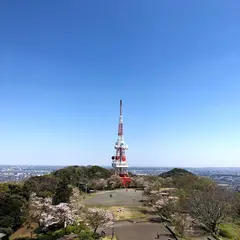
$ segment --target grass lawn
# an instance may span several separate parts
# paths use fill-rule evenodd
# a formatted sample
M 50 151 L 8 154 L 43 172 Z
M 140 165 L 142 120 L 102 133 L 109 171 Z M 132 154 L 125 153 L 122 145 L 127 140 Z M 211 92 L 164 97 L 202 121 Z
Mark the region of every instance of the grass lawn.
M 227 224 L 222 224 L 221 223 L 220 228 L 222 232 L 223 237 L 228 238 L 235 238 L 239 240 L 240 240 L 240 226 L 239 224 L 235 224 L 229 223 Z
M 135 207 L 116 206 L 112 206 L 100 205 L 101 204 L 93 206 L 87 206 L 90 208 L 95 207 L 99 208 L 103 208 L 103 209 L 111 211 L 114 215 L 116 220 L 120 220 L 137 219 L 145 219 L 150 215 L 142 213 L 141 208 Z M 123 211 L 122 212 L 118 212 L 118 210 L 120 207 Z
M 107 209 L 111 211 L 114 215 L 116 219 L 116 220 L 120 220 L 135 219 L 141 219 L 146 218 L 146 215 L 141 212 L 141 209 L 132 207 L 126 207 L 112 206 Z M 119 207 L 120 208 L 123 210 L 122 212 L 118 212 Z

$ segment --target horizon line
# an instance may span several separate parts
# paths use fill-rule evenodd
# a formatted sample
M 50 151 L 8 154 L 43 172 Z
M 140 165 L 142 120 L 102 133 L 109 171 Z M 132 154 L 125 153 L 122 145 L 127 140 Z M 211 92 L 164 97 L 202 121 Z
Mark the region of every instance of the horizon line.
M 80 165 L 76 164 L 66 165 L 50 165 L 30 164 L 0 164 L 0 166 L 31 166 L 54 167 L 62 167 L 79 166 L 98 166 L 106 168 L 111 168 L 111 165 L 100 165 L 92 164 Z M 196 167 L 178 166 L 131 166 L 128 168 L 240 168 L 240 166 L 236 166 L 232 167 L 228 166 L 223 167 L 219 166 L 215 166 L 207 167 L 208 166 L 202 167 L 204 166 L 200 167 L 194 166 Z

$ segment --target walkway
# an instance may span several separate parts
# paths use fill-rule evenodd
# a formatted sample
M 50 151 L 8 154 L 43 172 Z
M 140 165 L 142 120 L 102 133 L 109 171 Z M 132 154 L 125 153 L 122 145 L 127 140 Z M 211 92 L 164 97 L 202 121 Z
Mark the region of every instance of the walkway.
M 131 223 L 127 221 L 123 221 L 125 222 L 116 222 L 114 228 L 110 228 L 106 229 L 106 233 L 107 235 L 111 235 L 113 230 L 118 239 L 119 240 L 151 240 L 156 239 L 157 233 L 159 233 L 160 237 L 159 239 L 164 240 L 173 239 L 168 231 L 162 224 L 156 223 L 145 222 L 143 223 Z

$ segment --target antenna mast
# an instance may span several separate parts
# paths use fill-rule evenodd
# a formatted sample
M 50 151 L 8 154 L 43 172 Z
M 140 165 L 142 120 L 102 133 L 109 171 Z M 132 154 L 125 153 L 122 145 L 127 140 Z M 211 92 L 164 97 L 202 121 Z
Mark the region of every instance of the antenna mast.
M 128 176 L 128 169 L 129 165 L 128 165 L 126 156 L 125 151 L 126 150 L 128 150 L 128 145 L 124 144 L 123 128 L 122 105 L 122 100 L 120 100 L 120 113 L 118 129 L 118 138 L 116 144 L 115 143 L 116 155 L 114 156 L 112 156 L 112 166 L 115 170 L 115 173 L 121 177 L 124 186 L 128 186 L 130 184 L 131 180 Z

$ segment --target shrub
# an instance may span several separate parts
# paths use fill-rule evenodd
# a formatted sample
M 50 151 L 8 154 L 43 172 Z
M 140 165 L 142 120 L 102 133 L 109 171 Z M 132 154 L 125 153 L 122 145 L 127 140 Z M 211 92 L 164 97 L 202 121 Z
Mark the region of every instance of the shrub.
M 64 229 L 59 229 L 61 230 L 57 230 L 52 234 L 54 235 L 52 235 L 54 239 L 57 239 L 63 237 L 64 235 L 68 235 L 67 234 Z M 68 233 L 69 234 L 72 232 Z
M 98 237 L 97 239 L 97 235 L 95 238 L 93 232 L 89 230 L 85 231 L 83 231 L 78 235 L 79 239 L 80 240 L 90 240 L 99 239 Z

